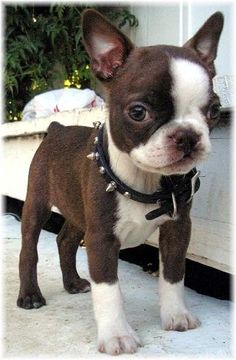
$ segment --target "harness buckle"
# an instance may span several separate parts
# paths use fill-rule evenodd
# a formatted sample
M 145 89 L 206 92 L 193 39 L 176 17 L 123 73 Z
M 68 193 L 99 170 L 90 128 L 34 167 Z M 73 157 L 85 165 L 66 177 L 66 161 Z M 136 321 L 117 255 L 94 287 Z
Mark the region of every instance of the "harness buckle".
M 192 200 L 192 199 L 195 193 L 195 188 L 196 182 L 199 177 L 201 172 L 198 170 L 194 176 L 192 177 L 191 182 L 191 193 L 189 199 L 185 202 L 188 203 Z
M 172 194 L 171 192 L 172 197 L 173 211 L 171 215 L 170 215 L 172 219 L 176 219 L 177 217 L 177 205 L 175 195 L 173 191 Z

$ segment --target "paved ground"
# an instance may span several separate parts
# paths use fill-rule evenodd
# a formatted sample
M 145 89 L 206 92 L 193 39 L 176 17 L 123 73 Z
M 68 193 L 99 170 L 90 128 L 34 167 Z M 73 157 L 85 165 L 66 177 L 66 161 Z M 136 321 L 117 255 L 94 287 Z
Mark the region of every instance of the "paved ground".
M 5 265 L 2 267 L 5 271 L 5 289 L 4 293 L 5 307 L 4 332 L 5 356 L 9 357 L 56 356 L 83 358 L 87 357 L 110 358 L 106 355 L 98 354 L 96 348 L 96 332 L 92 309 L 91 294 L 70 295 L 62 287 L 61 275 L 54 234 L 43 231 L 39 243 L 39 263 L 38 270 L 40 287 L 48 305 L 36 310 L 24 310 L 16 307 L 16 300 L 19 286 L 18 273 L 18 258 L 20 247 L 20 223 L 10 216 L 4 216 Z M 202 323 L 201 328 L 182 333 L 163 331 L 160 327 L 160 321 L 158 305 L 158 280 L 150 275 L 143 272 L 141 268 L 123 261 L 119 261 L 119 276 L 125 300 L 126 311 L 130 323 L 142 339 L 144 345 L 135 355 L 122 355 L 122 359 L 171 356 L 176 355 L 190 357 L 196 355 L 200 357 L 231 357 L 231 303 L 200 295 L 186 287 L 186 297 L 189 307 L 193 313 L 198 315 Z M 78 253 L 78 268 L 81 276 L 89 278 L 88 274 L 86 253 L 84 249 L 80 249 Z

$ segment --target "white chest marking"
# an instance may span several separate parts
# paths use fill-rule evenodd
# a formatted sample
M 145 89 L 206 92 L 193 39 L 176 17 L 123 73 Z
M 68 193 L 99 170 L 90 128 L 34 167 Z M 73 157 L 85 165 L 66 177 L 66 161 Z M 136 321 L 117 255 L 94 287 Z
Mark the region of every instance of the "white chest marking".
M 145 204 L 134 201 L 126 198 L 120 194 L 117 194 L 118 206 L 117 216 L 118 218 L 117 222 L 115 226 L 115 233 L 119 240 L 121 244 L 121 249 L 137 246 L 144 243 L 157 228 L 160 225 L 168 219 L 168 216 L 164 215 L 156 219 L 152 220 L 146 220 L 145 215 L 149 212 L 157 208 L 159 206 L 156 204 Z
M 145 215 L 149 212 L 157 208 L 159 204 L 145 204 L 126 198 L 117 192 L 117 221 L 114 227 L 114 231 L 121 244 L 121 249 L 137 246 L 144 243 L 148 238 L 157 228 L 161 224 L 170 218 L 166 215 L 165 215 L 153 220 L 146 220 Z M 115 174 L 127 185 L 137 191 L 144 193 L 151 194 L 159 189 L 160 189 L 160 183 L 161 175 L 153 173 L 146 172 L 138 168 L 134 164 L 129 155 L 119 150 L 115 145 L 112 139 L 109 129 L 109 122 L 107 122 L 108 144 L 108 148 L 111 167 Z

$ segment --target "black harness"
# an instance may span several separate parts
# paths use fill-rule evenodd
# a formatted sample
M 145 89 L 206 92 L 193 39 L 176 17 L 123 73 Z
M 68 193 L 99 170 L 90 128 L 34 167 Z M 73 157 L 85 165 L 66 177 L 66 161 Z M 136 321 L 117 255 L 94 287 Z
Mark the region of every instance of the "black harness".
M 176 218 L 178 210 L 178 203 L 181 202 L 189 203 L 192 199 L 195 192 L 197 192 L 200 186 L 200 178 L 199 180 L 200 171 L 197 171 L 195 167 L 187 175 L 166 176 L 162 176 L 161 183 L 162 190 L 149 194 L 139 192 L 131 188 L 121 181 L 112 171 L 108 160 L 103 148 L 103 127 L 100 123 L 96 122 L 94 127 L 99 129 L 98 135 L 95 139 L 95 152 L 88 155 L 88 158 L 96 160 L 100 172 L 108 184 L 106 191 L 108 192 L 117 191 L 125 197 L 141 203 L 150 204 L 159 204 L 158 208 L 146 214 L 145 216 L 147 220 L 152 220 L 162 215 L 167 214 L 173 218 Z

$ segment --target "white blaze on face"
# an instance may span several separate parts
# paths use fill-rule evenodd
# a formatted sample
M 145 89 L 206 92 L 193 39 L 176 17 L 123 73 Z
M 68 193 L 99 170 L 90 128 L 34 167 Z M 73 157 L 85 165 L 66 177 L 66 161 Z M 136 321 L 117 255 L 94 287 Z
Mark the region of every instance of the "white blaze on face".
M 190 61 L 181 59 L 172 59 L 171 66 L 171 70 L 173 82 L 172 91 L 172 96 L 174 100 L 175 112 L 175 117 L 172 124 L 178 127 L 185 128 L 190 128 L 197 133 L 201 135 L 202 146 L 205 153 L 205 157 L 210 153 L 211 147 L 209 136 L 209 129 L 205 119 L 202 114 L 201 109 L 208 104 L 210 93 L 209 89 L 210 85 L 210 79 L 205 69 L 200 65 Z
M 182 117 L 191 114 L 194 110 L 199 111 L 199 109 L 207 104 L 209 99 L 209 78 L 206 72 L 203 67 L 198 64 L 182 59 L 172 59 L 170 67 L 172 78 L 173 83 L 172 88 L 172 96 L 174 100 L 175 112 L 175 118 Z
M 200 161 L 205 159 L 210 151 L 209 130 L 205 119 L 202 113 L 202 108 L 208 104 L 209 100 L 209 93 L 210 79 L 205 69 L 200 65 L 185 59 L 175 59 L 173 58 L 170 63 L 170 71 L 172 79 L 172 84 L 171 95 L 173 99 L 174 111 L 174 118 L 166 124 L 162 126 L 150 137 L 146 144 L 142 144 L 132 150 L 130 155 L 136 165 L 146 170 L 159 172 L 166 175 L 177 173 L 185 173 L 189 171 Z M 197 134 L 201 136 L 198 149 L 190 159 L 183 159 L 183 153 L 179 152 L 170 140 L 174 133 L 179 130 L 189 129 Z

